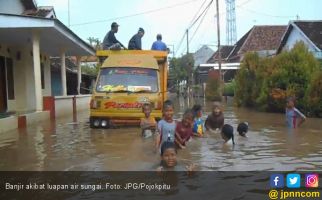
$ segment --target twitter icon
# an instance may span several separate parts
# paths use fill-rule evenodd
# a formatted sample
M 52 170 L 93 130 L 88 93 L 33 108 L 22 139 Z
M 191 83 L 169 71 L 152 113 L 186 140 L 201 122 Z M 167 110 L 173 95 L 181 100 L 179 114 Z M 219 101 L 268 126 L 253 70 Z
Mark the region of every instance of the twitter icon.
M 300 188 L 301 182 L 301 178 L 300 174 L 287 174 L 287 187 L 290 188 Z

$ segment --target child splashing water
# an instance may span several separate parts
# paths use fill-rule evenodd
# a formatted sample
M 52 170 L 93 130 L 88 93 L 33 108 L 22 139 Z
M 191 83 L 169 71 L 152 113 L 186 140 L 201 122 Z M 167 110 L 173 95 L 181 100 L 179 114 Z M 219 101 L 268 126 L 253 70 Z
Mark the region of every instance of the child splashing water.
M 182 118 L 182 121 L 177 123 L 175 137 L 175 142 L 178 146 L 180 148 L 185 148 L 186 144 L 187 141 L 191 138 L 193 134 L 192 130 L 193 118 L 193 114 L 192 110 L 188 109 L 189 110 L 186 110 Z
M 166 101 L 163 106 L 163 119 L 159 121 L 158 126 L 158 133 L 156 141 L 156 148 L 159 149 L 162 144 L 167 141 L 174 142 L 175 140 L 175 133 L 176 123 L 173 119 L 174 107 L 171 101 Z
M 201 117 L 202 117 L 202 106 L 198 104 L 197 104 L 193 106 L 192 110 L 194 114 L 194 120 L 193 129 L 193 133 L 195 136 L 202 137 L 204 132 L 204 123 Z
M 151 137 L 154 132 L 156 129 L 156 123 L 155 118 L 150 115 L 152 110 L 151 107 L 151 105 L 147 103 L 145 103 L 142 107 L 142 112 L 144 113 L 145 117 L 143 118 L 141 118 L 140 124 L 142 131 L 142 136 L 145 138 Z

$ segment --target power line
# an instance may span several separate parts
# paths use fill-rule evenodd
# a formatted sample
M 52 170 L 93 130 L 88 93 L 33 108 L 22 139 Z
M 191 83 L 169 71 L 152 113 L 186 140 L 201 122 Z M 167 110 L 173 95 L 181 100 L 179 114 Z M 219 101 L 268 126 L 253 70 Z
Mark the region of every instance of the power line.
M 189 40 L 189 44 L 190 43 L 196 34 L 199 29 L 201 25 L 204 20 L 205 16 L 206 16 L 212 2 L 213 2 L 212 0 L 201 14 L 199 17 L 200 18 L 201 16 L 201 19 L 197 27 Z M 183 53 L 187 48 L 186 46 L 185 49 L 184 48 Z
M 246 5 L 248 3 L 253 0 L 246 0 L 246 1 L 238 5 L 237 6 L 237 7 Z
M 195 22 L 196 18 L 196 17 L 200 11 L 202 7 L 203 7 L 207 0 L 205 0 L 201 5 L 198 10 L 195 14 L 194 16 L 189 24 L 192 24 L 194 20 Z M 185 31 L 182 36 L 181 41 L 180 39 L 179 45 L 178 43 L 176 50 L 177 48 L 177 51 L 178 53 L 181 46 L 182 45 L 187 32 Z
M 142 12 L 129 15 L 113 18 L 108 19 L 104 20 L 99 20 L 87 22 L 75 24 L 69 25 L 72 26 L 78 26 L 91 24 L 100 23 L 111 21 L 127 18 L 141 15 L 148 14 L 161 11 L 163 10 L 172 8 L 177 7 L 188 4 L 199 0 L 191 0 L 189 1 L 188 1 L 176 4 L 169 6 L 164 7 L 156 9 L 154 9 Z
M 270 17 L 279 18 L 290 18 L 295 16 L 282 16 L 272 15 L 265 13 L 260 12 L 250 9 L 242 7 L 244 6 L 238 5 L 237 7 L 249 12 L 252 13 L 259 15 Z
M 188 29 L 192 28 L 194 25 L 200 18 L 204 13 L 210 6 L 213 2 L 213 0 L 211 0 L 207 6 L 203 11 L 196 19 L 189 27 Z
M 192 23 L 195 19 L 202 8 L 207 1 L 208 0 L 204 0 L 204 1 L 198 10 L 195 14 L 190 23 L 188 24 L 192 24 Z
M 186 33 L 186 31 L 185 31 L 176 49 L 178 50 L 175 52 L 179 52 L 179 50 L 184 40 Z
M 190 43 L 196 34 L 199 29 L 201 25 L 204 20 L 205 16 L 206 16 L 208 11 L 210 7 L 208 7 L 206 11 L 202 17 L 198 25 L 190 39 L 189 42 Z
M 213 0 L 210 1 L 210 2 L 200 14 L 187 29 L 189 32 L 189 28 L 190 29 L 197 23 L 200 18 L 201 17 L 205 16 L 206 10 L 207 12 L 209 8 L 213 1 Z M 179 50 L 182 44 L 184 38 L 187 33 L 187 30 L 183 36 L 182 41 L 180 41 L 179 46 L 177 49 L 177 52 L 179 52 Z M 186 47 L 184 50 L 185 50 L 188 48 Z M 200 25 L 201 24 L 199 24 L 198 29 Z M 199 12 L 200 11 L 196 12 L 199 13 Z

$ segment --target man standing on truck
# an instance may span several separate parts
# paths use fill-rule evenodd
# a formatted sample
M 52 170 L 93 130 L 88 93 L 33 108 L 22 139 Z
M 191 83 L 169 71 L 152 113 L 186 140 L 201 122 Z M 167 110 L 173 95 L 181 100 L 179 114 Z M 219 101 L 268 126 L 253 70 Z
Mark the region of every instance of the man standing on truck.
M 131 50 L 142 50 L 141 38 L 144 36 L 144 32 L 145 33 L 143 28 L 139 28 L 138 33 L 133 36 L 130 40 L 128 45 L 128 49 Z
M 157 41 L 155 41 L 152 45 L 151 50 L 163 51 L 167 51 L 167 47 L 165 43 L 163 42 L 162 41 L 162 36 L 161 34 L 157 34 Z
M 126 49 L 124 45 L 116 39 L 115 35 L 114 34 L 118 32 L 118 27 L 119 25 L 115 22 L 114 21 L 111 25 L 111 29 L 106 35 L 103 41 L 103 50 L 116 49 L 121 49 L 122 46 L 125 50 Z

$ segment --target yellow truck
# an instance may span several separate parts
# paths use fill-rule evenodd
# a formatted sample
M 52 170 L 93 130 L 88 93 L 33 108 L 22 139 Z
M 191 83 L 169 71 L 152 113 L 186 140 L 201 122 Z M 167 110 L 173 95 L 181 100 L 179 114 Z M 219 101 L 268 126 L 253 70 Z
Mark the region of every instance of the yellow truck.
M 125 125 L 138 125 L 140 120 L 144 115 L 142 112 L 142 105 L 148 103 L 152 105 L 152 111 L 151 115 L 157 120 L 162 117 L 162 111 L 163 103 L 167 98 L 167 81 L 168 71 L 167 52 L 159 51 L 127 50 L 120 50 L 116 51 L 110 50 L 97 51 L 96 55 L 101 58 L 106 58 L 102 64 L 96 82 L 93 92 L 90 104 L 90 127 L 95 128 L 107 128 L 111 126 L 120 124 Z

